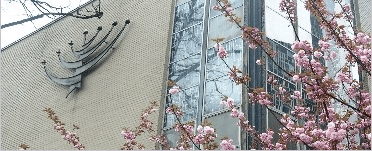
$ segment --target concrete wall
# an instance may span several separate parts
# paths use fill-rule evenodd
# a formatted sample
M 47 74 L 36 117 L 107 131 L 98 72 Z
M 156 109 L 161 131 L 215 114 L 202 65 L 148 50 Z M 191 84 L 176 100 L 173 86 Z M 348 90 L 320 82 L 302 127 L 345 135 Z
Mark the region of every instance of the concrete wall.
M 169 0 L 106 0 L 101 2 L 101 10 L 105 13 L 101 19 L 96 18 L 83 20 L 70 17 L 66 17 L 52 24 L 47 27 L 2 51 L 1 60 L 1 147 L 5 150 L 16 150 L 21 143 L 29 144 L 32 150 L 72 150 L 74 146 L 65 142 L 53 127 L 53 123 L 42 110 L 46 108 L 53 108 L 60 120 L 66 124 L 66 129 L 71 131 L 74 124 L 81 127 L 76 132 L 88 150 L 118 150 L 126 142 L 120 134 L 122 128 L 127 127 L 133 128 L 139 125 L 140 113 L 154 100 L 161 101 L 164 97 L 164 90 L 166 82 L 166 66 L 168 62 L 170 30 L 173 2 Z M 113 32 L 115 36 L 128 17 L 132 23 L 125 29 L 123 42 L 118 42 L 118 48 L 110 52 L 94 69 L 83 75 L 82 88 L 73 92 L 67 99 L 68 87 L 56 84 L 48 78 L 40 62 L 47 60 L 47 66 L 54 75 L 61 77 L 71 76 L 73 72 L 62 67 L 55 52 L 61 47 L 62 57 L 70 61 L 77 60 L 72 54 L 67 43 L 74 39 L 75 46 L 82 43 L 84 28 L 89 30 L 88 38 L 94 34 L 98 26 L 103 26 L 103 31 L 99 34 L 101 38 L 109 29 L 114 21 L 118 21 L 119 25 Z M 148 141 L 148 134 L 139 137 L 138 141 L 145 144 L 146 149 L 155 149 L 155 144 Z M 159 111 L 149 117 L 154 123 L 154 128 L 158 129 Z

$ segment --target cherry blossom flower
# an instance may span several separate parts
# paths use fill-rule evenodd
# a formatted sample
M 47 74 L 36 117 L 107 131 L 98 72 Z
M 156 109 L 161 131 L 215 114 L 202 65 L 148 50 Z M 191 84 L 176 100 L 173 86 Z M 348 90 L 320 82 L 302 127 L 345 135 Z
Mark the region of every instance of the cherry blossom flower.
M 232 144 L 233 140 L 229 139 L 230 140 L 223 140 L 220 144 L 221 148 L 224 150 L 235 150 L 236 146 L 235 148 L 235 145 Z
M 169 94 L 175 94 L 179 93 L 180 89 L 179 91 L 179 86 L 174 86 L 169 90 Z

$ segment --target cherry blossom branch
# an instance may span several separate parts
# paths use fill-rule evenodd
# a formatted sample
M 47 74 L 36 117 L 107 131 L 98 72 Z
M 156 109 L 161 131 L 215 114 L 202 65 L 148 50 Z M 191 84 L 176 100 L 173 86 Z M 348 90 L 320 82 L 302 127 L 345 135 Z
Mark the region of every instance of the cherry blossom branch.
M 272 109 L 269 108 L 266 103 L 259 103 L 262 105 L 267 109 L 269 110 L 271 114 L 273 114 L 276 120 L 284 127 L 288 130 L 290 130 L 282 123 L 281 122 L 276 116 L 273 112 Z M 220 58 L 231 72 L 236 75 L 235 71 L 236 72 L 237 71 L 232 70 L 226 62 L 221 56 Z M 243 83 L 248 90 L 251 91 L 255 91 L 247 85 L 247 82 L 249 81 Z M 220 53 L 221 49 L 220 47 L 222 46 L 218 43 L 217 42 L 216 46 Z M 298 140 L 300 140 L 307 146 L 310 148 L 311 148 L 308 144 L 300 139 Z M 235 80 L 240 78 L 232 78 L 230 79 L 234 82 L 236 82 Z M 230 75 L 232 75 L 231 73 Z M 239 81 L 238 83 L 240 83 Z
M 186 130 L 184 126 L 180 120 L 178 116 L 181 116 L 182 114 L 182 113 L 179 108 L 175 105 L 172 105 L 172 107 L 169 107 L 166 112 L 169 113 L 170 113 L 174 114 L 177 120 L 180 125 L 181 129 L 182 127 L 183 132 L 185 132 L 188 138 L 192 143 L 198 150 L 201 150 L 195 143 L 191 137 L 190 136 L 189 131 Z M 172 103 L 171 98 L 169 95 L 167 96 L 170 101 L 171 101 Z M 177 92 L 178 94 L 178 91 Z
M 145 148 L 143 144 L 136 142 L 136 137 L 139 136 L 146 131 L 150 133 L 150 132 L 154 132 L 153 127 L 152 129 L 153 122 L 152 122 L 147 119 L 150 114 L 155 112 L 158 109 L 155 109 L 159 106 L 157 101 L 153 101 L 149 107 L 142 111 L 140 125 L 136 127 L 133 131 L 128 128 L 124 128 L 121 134 L 127 141 L 121 148 L 121 150 L 132 150 L 136 147 L 141 150 Z M 167 143 L 169 147 L 169 145 L 165 139 L 164 141 L 164 138 L 160 136 L 160 138 L 155 136 L 156 137 L 151 137 L 150 140 L 151 141 L 155 142 L 156 141 L 160 142 L 162 145 L 167 146 Z
M 56 129 L 61 136 L 62 134 L 62 138 L 67 141 L 70 143 L 68 144 L 73 144 L 74 148 L 78 149 L 79 150 L 84 150 L 85 148 L 85 146 L 84 145 L 80 143 L 79 137 L 77 137 L 77 134 L 73 132 L 66 131 L 64 126 L 65 124 L 61 122 L 57 116 L 56 116 L 54 111 L 49 108 L 45 108 L 43 111 L 47 112 L 49 114 L 48 118 L 52 120 L 55 124 L 54 125 L 54 129 Z
M 352 27 L 354 34 L 355 36 L 357 33 L 357 31 L 355 26 L 353 26 L 352 21 L 354 18 L 353 14 L 352 13 L 352 9 L 351 11 L 350 5 L 344 4 L 346 5 L 342 5 L 341 2 L 342 1 L 336 0 L 334 1 L 339 4 L 343 12 L 344 13 L 348 13 L 343 17 L 349 22 L 350 26 L 351 27 Z
M 225 7 L 223 7 L 221 6 L 221 4 L 219 3 L 220 6 L 222 7 L 222 9 L 223 11 L 226 11 L 226 16 L 228 16 L 231 15 L 231 12 L 225 10 Z M 328 93 L 325 94 L 338 101 L 340 101 L 340 100 L 338 100 L 338 98 L 336 98 L 334 96 Z M 233 17 L 230 16 L 230 18 L 229 19 L 230 21 L 233 21 L 238 24 L 239 27 L 239 24 L 237 23 L 237 21 L 235 21 L 235 19 Z M 348 105 L 349 107 L 352 107 L 354 110 L 355 108 L 353 108 L 352 106 L 349 106 L 349 104 L 345 104 L 344 102 L 341 101 L 342 104 L 344 104 L 344 105 Z M 249 37 L 253 39 L 252 41 L 255 41 L 255 39 L 251 37 Z M 321 145 L 318 143 L 313 145 Z M 311 71 L 314 73 L 314 70 Z M 324 92 L 327 92 L 327 91 L 324 91 L 324 89 L 323 90 Z M 230 67 L 230 71 L 232 71 Z M 308 85 L 313 86 L 311 84 Z M 326 109 L 326 113 L 328 109 Z M 271 57 L 270 55 L 267 55 Z M 314 69 L 311 67 L 311 69 Z M 321 146 L 318 146 L 318 147 L 321 147 Z M 230 5 L 229 7 L 231 7 Z M 326 106 L 325 108 L 327 108 Z M 248 36 L 249 36 L 249 33 Z M 262 49 L 265 50 L 265 49 Z M 235 71 L 235 68 L 234 71 Z M 302 138 L 305 139 L 305 138 Z M 336 146 L 339 147 L 339 146 Z M 362 112 L 364 114 L 364 113 Z M 336 141 L 337 142 L 337 140 Z M 340 145 L 338 144 L 338 145 Z M 336 147 L 334 146 L 334 147 Z M 259 43 L 258 43 L 259 44 Z M 260 46 L 261 46 L 261 45 Z M 275 61 L 274 62 L 275 62 Z M 226 63 L 225 64 L 226 64 Z M 231 75 L 231 74 L 230 74 Z M 317 79 L 317 78 L 316 78 Z M 305 82 L 306 83 L 306 82 Z M 319 85 L 319 84 L 318 84 Z M 329 113 L 328 113 L 329 114 Z M 331 126 L 332 127 L 332 126 Z M 329 127 L 330 128 L 330 127 Z M 337 129 L 337 128 L 336 128 Z M 308 137 L 308 136 L 307 137 Z M 328 137 L 328 136 L 327 136 Z M 306 138 L 307 139 L 307 138 Z M 301 139 L 302 140 L 302 139 Z
M 244 30 L 246 29 L 238 23 L 238 21 L 231 16 L 233 14 L 230 12 L 225 10 L 227 9 L 221 5 L 220 0 L 217 0 L 217 2 L 222 9 L 222 13 L 223 12 L 227 15 L 225 16 L 229 16 L 229 19 L 237 25 L 242 31 L 248 35 L 250 39 L 252 39 L 254 43 L 258 44 L 258 45 L 263 51 L 272 61 L 275 65 L 289 76 L 292 76 L 292 74 L 291 74 L 280 66 L 271 56 L 275 56 L 276 54 L 276 52 L 274 52 L 268 53 L 271 51 L 264 48 L 266 47 L 268 49 L 269 47 L 269 46 L 265 46 L 265 47 L 258 41 L 257 41 L 255 37 L 251 37 L 253 36 L 249 33 L 248 34 L 248 30 Z M 263 42 L 266 43 L 268 42 Z
M 282 8 L 281 6 L 282 11 L 285 10 L 286 10 L 286 11 L 289 16 L 288 18 L 290 19 L 291 23 L 292 26 L 294 31 L 297 38 L 299 39 L 298 36 L 297 31 L 295 30 L 291 15 L 292 14 L 294 14 L 294 12 L 290 13 L 289 11 L 291 6 L 295 5 L 294 2 L 289 2 L 292 0 L 282 0 L 281 4 Z M 323 90 L 325 89 L 321 87 L 324 93 L 331 97 L 339 102 L 340 102 L 345 105 L 352 108 L 353 109 L 360 112 L 360 113 L 364 113 L 363 114 L 370 118 L 370 116 L 365 113 L 364 112 L 357 109 L 337 98 L 332 95 L 328 94 L 326 90 Z M 311 70 L 314 75 L 317 73 L 315 72 L 313 66 L 312 68 L 312 64 L 309 59 L 308 61 L 310 66 L 310 68 Z M 316 80 L 319 86 L 320 86 L 319 80 L 318 79 Z M 327 110 L 325 107 L 325 111 L 327 112 Z M 320 12 L 320 10 L 316 10 L 319 12 Z M 287 3 L 287 4 L 285 3 L 286 1 Z
M 371 76 L 371 74 L 369 70 L 365 66 L 360 59 L 356 56 L 355 55 L 350 49 L 338 35 L 335 30 L 331 25 L 324 17 L 324 15 L 319 9 L 316 5 L 314 1 L 315 0 L 309 0 L 311 7 L 318 13 L 314 13 L 314 15 L 320 18 L 321 22 L 326 23 L 326 24 L 330 30 L 332 35 L 334 35 L 335 38 L 337 38 L 337 40 L 350 54 L 363 69 L 364 70 Z
M 276 63 L 274 59 L 271 56 L 271 55 L 266 52 L 264 48 L 255 38 L 251 37 L 251 35 L 247 32 L 249 31 L 244 30 L 242 26 L 232 17 L 229 15 L 233 14 L 230 12 L 225 10 L 227 9 L 221 5 L 220 1 L 217 1 L 219 5 L 222 9 L 223 12 L 225 12 L 226 16 L 230 16 L 230 21 L 231 20 L 238 26 L 242 29 L 243 32 L 247 33 L 247 34 L 255 43 L 259 43 L 258 44 L 267 55 L 277 67 L 287 74 L 287 75 L 292 76 L 294 76 L 288 72 Z M 326 92 L 328 91 L 324 91 L 326 95 L 330 96 L 331 97 L 344 105 L 345 105 L 357 111 L 359 111 L 359 110 L 348 104 L 339 99 L 328 93 Z M 363 114 L 370 118 L 370 116 L 365 113 L 361 112 Z M 304 82 L 307 84 L 312 85 L 306 82 Z
M 22 144 L 18 146 L 20 147 L 19 150 L 27 150 L 28 147 L 29 149 L 29 145 L 25 144 Z

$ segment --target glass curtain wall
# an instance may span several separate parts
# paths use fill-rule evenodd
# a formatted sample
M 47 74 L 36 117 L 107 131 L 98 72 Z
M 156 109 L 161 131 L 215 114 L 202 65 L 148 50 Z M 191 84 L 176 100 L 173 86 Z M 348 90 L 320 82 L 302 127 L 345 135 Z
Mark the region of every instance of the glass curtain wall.
M 217 140 L 225 134 L 232 133 L 236 138 L 234 144 L 239 145 L 239 129 L 236 125 L 237 121 L 230 122 L 236 129 L 226 132 L 222 132 L 225 126 L 224 121 L 220 121 L 221 118 L 212 118 L 218 116 L 224 116 L 220 113 L 228 111 L 220 105 L 221 97 L 226 96 L 233 98 L 237 104 L 241 104 L 242 94 L 242 88 L 233 83 L 228 77 L 229 70 L 221 59 L 217 57 L 217 52 L 214 47 L 215 43 L 212 39 L 221 38 L 225 38 L 221 43 L 227 50 L 228 56 L 225 60 L 230 67 L 234 65 L 240 68 L 243 68 L 243 42 L 241 38 L 241 31 L 235 24 L 228 22 L 225 16 L 220 12 L 211 9 L 211 7 L 216 4 L 216 0 L 176 0 L 175 5 L 172 40 L 168 79 L 177 83 L 181 87 L 181 92 L 171 96 L 166 101 L 166 108 L 172 104 L 176 104 L 181 108 L 184 113 L 181 122 L 193 121 L 199 123 L 206 119 L 212 123 L 214 128 L 219 129 L 219 135 Z M 178 138 L 172 127 L 177 121 L 174 115 L 165 114 L 163 129 L 166 136 L 172 147 L 174 147 Z M 243 0 L 230 0 L 234 8 L 234 13 L 243 18 Z M 199 116 L 203 118 L 197 121 Z M 221 119 L 229 118 L 225 116 Z

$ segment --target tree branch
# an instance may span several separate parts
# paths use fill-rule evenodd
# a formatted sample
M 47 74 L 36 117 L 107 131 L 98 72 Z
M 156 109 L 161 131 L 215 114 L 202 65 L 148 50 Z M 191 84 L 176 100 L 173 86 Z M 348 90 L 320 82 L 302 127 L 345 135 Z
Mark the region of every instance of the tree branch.
M 56 15 L 63 16 L 63 15 L 67 16 L 71 16 L 77 18 L 83 19 L 87 19 L 96 17 L 101 18 L 103 16 L 103 12 L 97 12 L 96 14 L 88 16 L 78 16 L 71 13 L 46 13 L 35 16 L 29 18 L 14 22 L 2 25 L 1 28 L 2 29 L 12 26 L 24 23 L 30 21 L 35 20 L 41 18 L 46 15 Z

